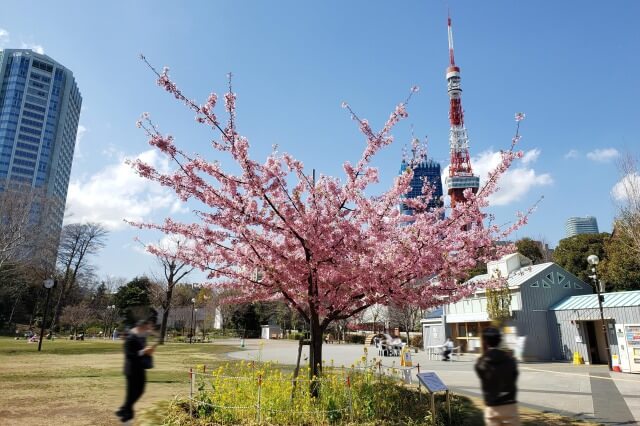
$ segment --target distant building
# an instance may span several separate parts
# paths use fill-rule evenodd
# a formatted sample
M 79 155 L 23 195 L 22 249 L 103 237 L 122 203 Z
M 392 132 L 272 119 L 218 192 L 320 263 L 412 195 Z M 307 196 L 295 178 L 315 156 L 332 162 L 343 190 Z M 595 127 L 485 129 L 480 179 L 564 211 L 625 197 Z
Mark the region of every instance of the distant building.
M 571 237 L 580 234 L 595 234 L 599 233 L 596 217 L 591 216 L 585 217 L 571 217 L 566 221 L 565 228 L 566 237 Z
M 414 198 L 422 196 L 424 183 L 428 182 L 433 188 L 432 196 L 428 203 L 428 208 L 436 208 L 442 206 L 443 188 L 441 178 L 441 169 L 440 164 L 430 159 L 413 166 L 413 177 L 411 181 L 411 189 L 406 195 L 407 198 Z M 403 203 L 400 210 L 405 214 L 412 214 L 411 210 Z M 403 160 L 400 169 L 400 174 L 405 172 L 408 166 Z
M 175 306 L 170 309 L 167 321 L 167 330 L 174 329 L 179 332 L 185 333 L 194 326 L 197 332 L 201 332 L 202 328 L 206 331 L 217 330 L 222 329 L 222 313 L 219 306 L 200 308 L 194 309 L 190 306 Z M 158 323 L 160 323 L 163 313 L 162 307 L 155 307 L 158 314 Z
M 82 98 L 72 72 L 48 56 L 36 53 L 28 49 L 0 49 L 0 192 L 17 188 L 22 190 L 26 187 L 40 190 L 47 203 L 46 218 L 41 217 L 42 205 L 37 204 L 32 206 L 33 217 L 38 220 L 47 219 L 46 224 L 57 242 L 62 224 L 79 120 Z

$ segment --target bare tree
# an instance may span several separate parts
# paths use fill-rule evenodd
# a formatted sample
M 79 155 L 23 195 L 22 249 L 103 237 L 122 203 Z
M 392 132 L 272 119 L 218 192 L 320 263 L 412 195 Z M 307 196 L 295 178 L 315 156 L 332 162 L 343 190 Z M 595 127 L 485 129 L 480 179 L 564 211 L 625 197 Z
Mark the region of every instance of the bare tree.
M 88 324 L 94 319 L 94 310 L 86 303 L 84 302 L 77 305 L 66 306 L 61 314 L 60 321 L 62 324 L 71 326 L 73 329 L 73 335 L 76 335 L 79 328 Z
M 90 256 L 97 253 L 100 249 L 104 247 L 108 232 L 100 223 L 90 223 L 81 224 L 69 224 L 64 226 L 62 230 L 58 254 L 58 262 L 61 268 L 62 277 L 59 281 L 58 297 L 51 325 L 51 330 L 57 324 L 68 295 L 77 283 L 79 276 L 91 273 L 92 269 L 89 259 Z
M 615 199 L 619 202 L 618 211 L 618 217 L 616 221 L 616 227 L 620 227 L 622 232 L 629 237 L 631 244 L 630 248 L 636 256 L 640 256 L 640 171 L 638 165 L 638 159 L 630 153 L 626 153 L 619 162 L 618 166 L 621 178 L 614 188 L 613 194 Z
M 30 310 L 34 315 L 38 307 L 38 292 L 33 290 L 33 286 L 40 288 L 43 279 L 51 277 L 55 271 L 55 260 L 59 235 L 52 223 L 49 213 L 50 199 L 44 195 L 44 190 L 12 182 L 0 181 L 0 297 L 5 301 L 2 305 L 11 307 L 5 312 L 0 312 L 0 316 L 6 315 L 9 324 L 17 318 L 25 320 L 24 313 Z
M 28 197 L 19 196 L 11 191 L 0 192 L 0 269 L 17 258 L 19 249 L 27 239 L 31 203 Z
M 418 306 L 406 304 L 408 305 L 396 305 L 389 307 L 389 312 L 390 322 L 397 325 L 406 332 L 407 339 L 407 345 L 411 345 L 410 332 L 415 331 L 423 312 Z
M 109 275 L 104 277 L 101 281 L 105 285 L 107 290 L 109 294 L 115 294 L 119 288 L 127 284 L 127 279 L 123 277 L 118 277 Z
M 47 208 L 48 204 L 46 198 L 41 190 L 22 185 L 7 187 L 0 186 L 0 270 L 4 269 L 10 264 L 16 265 L 19 263 L 32 260 L 36 251 L 41 250 L 46 236 L 51 235 L 46 226 Z
M 175 253 L 179 252 L 180 246 L 186 244 L 185 240 L 173 235 L 167 242 L 154 246 L 147 246 L 147 250 L 156 256 L 159 263 L 162 268 L 163 278 L 161 281 L 160 292 L 154 292 L 152 289 L 152 297 L 155 296 L 163 310 L 159 342 L 164 345 L 167 328 L 167 323 L 171 308 L 174 288 L 180 281 L 194 269 L 186 263 L 176 258 Z
M 553 250 L 549 248 L 549 244 L 547 239 L 544 235 L 540 234 L 535 240 L 539 245 L 542 256 L 542 262 L 552 262 L 553 260 Z
M 387 306 L 380 304 L 374 304 L 365 310 L 365 312 L 362 319 L 365 323 L 372 322 L 373 331 L 374 333 L 378 331 L 378 323 L 381 321 L 383 324 L 383 331 L 387 328 L 389 319 L 389 310 Z

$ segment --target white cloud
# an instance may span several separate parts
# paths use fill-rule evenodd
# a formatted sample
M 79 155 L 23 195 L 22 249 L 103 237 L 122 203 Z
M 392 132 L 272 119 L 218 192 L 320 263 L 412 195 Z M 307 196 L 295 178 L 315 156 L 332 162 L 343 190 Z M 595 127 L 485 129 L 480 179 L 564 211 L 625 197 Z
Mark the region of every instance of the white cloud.
M 195 246 L 195 242 L 187 239 L 182 235 L 174 234 L 167 235 L 165 234 L 159 241 L 155 242 L 148 243 L 148 245 L 155 246 L 168 251 L 168 252 L 173 253 L 177 252 L 178 245 L 185 247 L 189 247 L 193 248 Z M 155 256 L 146 250 L 145 244 L 137 243 L 130 247 L 135 251 L 139 253 L 151 256 Z
M 578 151 L 574 149 L 569 150 L 564 156 L 565 159 L 577 158 L 579 155 L 579 151 Z
M 526 152 L 521 159 L 521 162 L 524 164 L 532 163 L 536 161 L 541 153 L 539 149 L 534 149 Z
M 21 48 L 24 49 L 30 49 L 39 54 L 44 54 L 44 49 L 42 45 L 34 43 L 31 43 L 21 42 Z
M 114 230 L 129 226 L 122 219 L 137 221 L 149 220 L 151 214 L 163 210 L 170 210 L 174 213 L 181 210 L 176 208 L 177 197 L 169 190 L 156 183 L 138 176 L 130 166 L 124 163 L 124 158 L 121 154 L 118 162 L 107 166 L 86 179 L 79 179 L 70 183 L 67 199 L 67 208 L 70 214 L 66 222 L 81 222 L 88 221 L 101 222 L 108 228 Z M 136 157 L 152 165 L 162 172 L 169 171 L 169 160 L 156 150 L 150 150 L 141 153 Z
M 8 43 L 10 39 L 9 38 L 9 32 L 6 30 L 2 28 L 0 28 L 0 47 L 2 47 Z
M 611 191 L 611 194 L 616 201 L 624 202 L 628 200 L 630 194 L 640 194 L 640 174 L 636 173 L 632 173 L 625 176 L 618 182 L 614 185 Z
M 498 183 L 499 189 L 488 198 L 491 206 L 506 205 L 521 199 L 533 188 L 539 186 L 544 186 L 552 184 L 553 180 L 550 174 L 546 173 L 537 173 L 530 165 L 536 161 L 540 154 L 540 149 L 533 149 L 524 153 L 523 157 L 513 163 L 509 170 L 502 175 Z M 480 176 L 481 186 L 484 184 L 489 173 L 495 169 L 500 163 L 502 158 L 500 152 L 488 150 L 481 153 L 477 156 L 472 158 L 471 162 L 475 173 Z M 448 175 L 448 165 L 444 171 L 443 177 Z
M 80 146 L 82 140 L 84 136 L 87 133 L 88 129 L 83 125 L 81 124 L 78 126 L 76 140 L 74 151 L 74 158 L 78 159 L 83 157 Z
M 618 150 L 614 148 L 606 148 L 602 149 L 596 149 L 587 153 L 586 155 L 590 160 L 600 162 L 608 162 L 619 156 Z
M 171 204 L 170 213 L 174 214 L 175 213 L 187 213 L 189 210 L 185 203 L 183 203 L 180 199 L 176 198 L 172 205 Z
M 108 158 L 114 158 L 120 155 L 122 155 L 120 151 L 118 150 L 116 146 L 111 143 L 106 148 L 102 150 L 102 155 Z

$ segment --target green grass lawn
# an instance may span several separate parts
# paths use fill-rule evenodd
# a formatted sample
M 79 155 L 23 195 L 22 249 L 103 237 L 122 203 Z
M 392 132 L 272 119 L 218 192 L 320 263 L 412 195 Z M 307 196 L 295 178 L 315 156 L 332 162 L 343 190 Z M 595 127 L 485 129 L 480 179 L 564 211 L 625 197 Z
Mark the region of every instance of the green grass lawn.
M 97 340 L 75 341 L 62 340 L 44 341 L 42 353 L 37 352 L 37 344 L 0 337 L 0 425 L 114 425 L 119 424 L 113 413 L 124 399 L 125 382 L 122 373 L 123 358 L 121 341 L 114 342 Z M 186 395 L 189 391 L 188 369 L 201 363 L 213 367 L 227 361 L 226 356 L 228 352 L 240 350 L 238 346 L 215 344 L 193 344 L 175 343 L 158 347 L 154 359 L 155 368 L 149 371 L 146 391 L 136 407 L 140 419 L 147 419 L 137 425 L 151 425 L 160 424 L 165 406 L 177 395 Z M 521 409 L 524 425 L 565 425 L 584 424 L 565 418 Z M 481 404 L 477 399 L 470 399 L 469 406 L 475 405 L 474 418 L 469 420 L 469 425 L 482 425 Z M 282 366 L 289 371 L 290 366 Z
M 0 425 L 48 425 L 53 424 L 76 425 L 113 425 L 119 423 L 113 414 L 124 398 L 125 381 L 122 372 L 123 359 L 121 342 L 95 340 L 76 341 L 60 340 L 43 342 L 42 352 L 37 352 L 37 344 L 0 337 Z M 154 358 L 155 368 L 149 371 L 146 391 L 137 406 L 138 411 L 148 408 L 158 401 L 171 399 L 177 394 L 188 392 L 188 368 L 198 364 L 216 365 L 223 359 L 225 353 L 240 348 L 221 345 L 199 344 L 169 344 L 159 347 Z

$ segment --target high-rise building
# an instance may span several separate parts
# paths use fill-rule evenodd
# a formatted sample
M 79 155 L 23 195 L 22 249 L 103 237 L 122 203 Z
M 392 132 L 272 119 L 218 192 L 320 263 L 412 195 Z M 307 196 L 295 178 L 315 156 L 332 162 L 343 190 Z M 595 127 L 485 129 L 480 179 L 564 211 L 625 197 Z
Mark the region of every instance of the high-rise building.
M 407 198 L 415 198 L 421 196 L 425 181 L 433 187 L 432 196 L 428 204 L 429 208 L 442 207 L 442 201 L 443 191 L 441 177 L 441 169 L 440 164 L 430 159 L 428 159 L 413 166 L 413 177 L 411 181 L 411 189 L 406 195 Z M 401 211 L 405 214 L 411 214 L 411 210 L 405 205 L 401 204 Z M 400 173 L 404 172 L 408 166 L 406 162 L 402 161 L 400 169 Z
M 566 221 L 565 226 L 566 237 L 571 237 L 580 234 L 595 234 L 599 233 L 596 217 L 591 216 L 585 217 L 571 217 Z
M 33 207 L 35 217 L 40 221 L 44 221 L 49 229 L 58 232 L 57 239 L 62 225 L 80 113 L 82 98 L 72 72 L 51 58 L 28 49 L 0 49 L 0 191 L 29 187 L 40 191 L 47 206 L 46 212 L 39 203 Z

